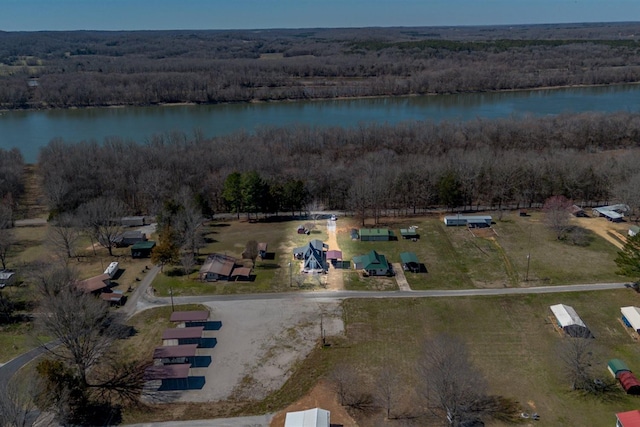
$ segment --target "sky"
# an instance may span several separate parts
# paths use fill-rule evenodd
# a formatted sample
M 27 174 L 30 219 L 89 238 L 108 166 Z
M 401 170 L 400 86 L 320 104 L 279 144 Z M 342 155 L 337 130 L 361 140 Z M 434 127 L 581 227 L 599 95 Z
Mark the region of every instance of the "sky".
M 552 23 L 640 21 L 640 0 L 19 0 L 0 0 L 0 31 L 72 30 L 151 30 L 174 29 L 256 29 L 279 28 L 348 27 L 506 25 Z

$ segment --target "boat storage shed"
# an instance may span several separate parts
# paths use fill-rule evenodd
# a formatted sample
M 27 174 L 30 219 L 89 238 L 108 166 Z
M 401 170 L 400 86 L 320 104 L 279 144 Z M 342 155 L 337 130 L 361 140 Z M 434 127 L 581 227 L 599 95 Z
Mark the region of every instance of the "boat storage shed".
M 573 337 L 594 338 L 591 332 L 573 308 L 570 306 L 562 304 L 551 305 L 550 308 L 556 319 L 558 326 L 564 330 L 569 335 Z
M 627 326 L 633 328 L 636 332 L 640 333 L 640 308 L 633 306 L 629 306 L 625 307 L 622 307 L 621 310 L 623 323 Z
M 303 411 L 289 412 L 286 415 L 284 427 L 330 427 L 330 411 L 318 408 Z
M 452 215 L 450 216 L 445 216 L 444 220 L 445 226 L 464 226 L 468 225 L 481 226 L 490 226 L 492 222 L 492 216 L 464 215 Z

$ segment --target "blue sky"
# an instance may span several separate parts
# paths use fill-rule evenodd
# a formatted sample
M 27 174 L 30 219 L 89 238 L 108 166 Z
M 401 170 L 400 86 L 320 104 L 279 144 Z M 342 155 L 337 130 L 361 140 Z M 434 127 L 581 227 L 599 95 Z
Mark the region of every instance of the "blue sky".
M 588 22 L 640 21 L 640 0 L 318 0 L 59 0 L 0 0 L 0 30 L 8 31 L 33 30 L 138 30 L 161 29 L 240 29 L 389 26 L 485 25 Z

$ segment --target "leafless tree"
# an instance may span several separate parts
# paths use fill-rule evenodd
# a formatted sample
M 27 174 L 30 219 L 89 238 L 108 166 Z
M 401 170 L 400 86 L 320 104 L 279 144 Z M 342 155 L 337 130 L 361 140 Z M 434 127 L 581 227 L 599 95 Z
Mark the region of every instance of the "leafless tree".
M 418 367 L 418 374 L 423 383 L 421 390 L 431 411 L 447 425 L 455 427 L 460 427 L 479 420 L 486 416 L 488 395 L 486 381 L 483 375 L 471 362 L 467 348 L 464 342 L 457 338 L 445 335 L 440 335 L 426 340 Z
M 35 400 L 38 393 L 40 393 L 43 387 L 42 381 L 34 374 L 25 374 L 20 382 L 15 380 L 9 381 L 6 387 L 5 393 L 0 401 L 0 425 L 8 427 L 26 427 L 35 425 L 38 413 Z
M 85 203 L 78 208 L 78 215 L 84 225 L 93 238 L 102 246 L 108 250 L 110 255 L 113 255 L 112 249 L 115 245 L 116 237 L 123 232 L 123 228 L 121 224 L 121 219 L 127 212 L 125 205 L 117 199 L 105 197 L 101 197 Z
M 70 214 L 65 213 L 53 220 L 48 230 L 47 240 L 54 249 L 61 252 L 68 258 L 75 256 L 75 251 L 80 235 L 80 230 L 76 226 L 76 222 Z
M 549 228 L 553 230 L 558 240 L 562 239 L 566 234 L 570 227 L 570 214 L 569 209 L 572 205 L 572 202 L 563 196 L 558 195 L 550 197 L 546 200 L 543 208 L 545 215 L 545 221 Z
M 195 265 L 196 261 L 194 256 L 191 252 L 185 251 L 182 255 L 180 259 L 184 274 L 186 277 L 188 279 Z
M 578 390 L 593 391 L 597 384 L 594 370 L 595 356 L 594 358 L 595 346 L 593 338 L 586 332 L 578 337 L 565 337 L 560 346 L 558 353 L 566 376 L 571 385 L 571 390 Z
M 28 281 L 34 284 L 36 289 L 40 296 L 46 299 L 55 296 L 64 291 L 68 291 L 73 285 L 77 279 L 78 274 L 73 267 L 67 264 L 57 265 L 44 263 L 33 266 L 28 276 Z
M 15 245 L 16 241 L 15 235 L 12 229 L 0 229 L 0 261 L 2 265 L 2 269 L 7 269 L 7 261 L 11 248 Z
M 393 410 L 396 406 L 399 400 L 402 389 L 402 383 L 399 374 L 392 363 L 384 363 L 377 377 L 375 387 L 375 400 L 378 405 L 385 410 L 386 418 L 390 419 Z
M 243 258 L 252 260 L 252 266 L 255 267 L 256 260 L 259 254 L 258 247 L 258 242 L 254 240 L 249 240 L 246 244 L 244 252 L 242 254 Z

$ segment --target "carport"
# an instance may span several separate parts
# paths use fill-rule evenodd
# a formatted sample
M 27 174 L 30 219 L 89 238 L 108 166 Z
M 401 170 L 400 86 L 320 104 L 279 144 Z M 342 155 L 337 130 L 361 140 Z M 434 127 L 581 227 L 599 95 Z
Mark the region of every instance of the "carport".
M 193 359 L 196 355 L 197 344 L 185 344 L 187 345 L 167 346 L 156 347 L 153 354 L 153 359 L 159 359 L 163 365 L 186 364 L 192 365 Z
M 158 390 L 181 390 L 198 389 L 202 388 L 205 382 L 205 377 L 192 377 L 189 375 L 190 371 L 190 364 L 174 364 L 172 365 L 168 365 L 152 366 L 146 369 L 144 377 L 145 381 L 161 381 L 161 385 Z
M 194 327 L 176 328 L 170 328 L 165 330 L 162 335 L 163 345 L 171 345 L 200 344 L 204 329 L 203 325 Z

